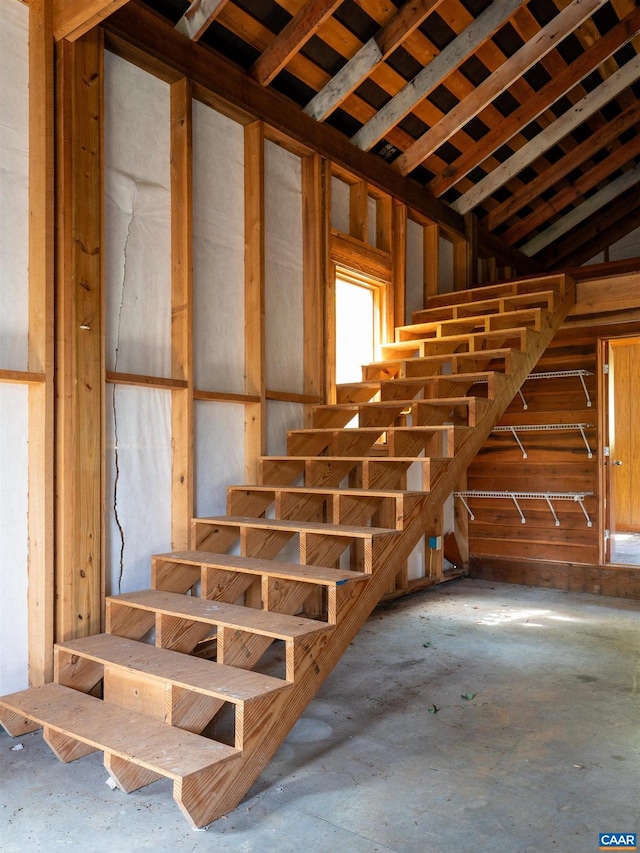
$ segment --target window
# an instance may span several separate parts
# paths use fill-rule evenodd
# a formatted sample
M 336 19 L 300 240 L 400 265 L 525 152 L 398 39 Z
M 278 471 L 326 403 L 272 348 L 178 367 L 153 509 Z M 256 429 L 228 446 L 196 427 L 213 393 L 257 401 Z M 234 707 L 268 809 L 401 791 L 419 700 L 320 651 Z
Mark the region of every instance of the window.
M 336 304 L 335 308 L 336 358 L 336 384 L 360 381 L 362 377 L 362 365 L 370 363 L 377 359 L 383 331 L 381 303 L 384 299 L 384 284 L 338 268 L 336 275 Z

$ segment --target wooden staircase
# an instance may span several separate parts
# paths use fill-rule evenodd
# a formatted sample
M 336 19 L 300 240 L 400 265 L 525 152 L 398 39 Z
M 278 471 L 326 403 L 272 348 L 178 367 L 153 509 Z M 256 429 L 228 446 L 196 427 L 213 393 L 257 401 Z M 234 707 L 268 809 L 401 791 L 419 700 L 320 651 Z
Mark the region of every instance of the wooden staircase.
M 55 649 L 55 683 L 0 698 L 0 722 L 13 737 L 42 727 L 46 741 L 61 760 L 70 761 L 96 750 L 104 751 L 105 766 L 120 788 L 130 792 L 163 776 L 174 780 L 174 798 L 192 825 L 202 827 L 236 807 L 304 710 L 399 571 L 563 321 L 574 300 L 574 283 L 563 275 L 440 295 L 414 316 L 415 324 L 396 329 L 396 340 L 383 348 L 384 360 L 363 367 L 363 381 L 338 387 L 336 404 L 314 407 L 312 428 L 288 432 L 288 455 L 261 459 L 260 484 L 228 487 L 228 516 L 193 520 L 192 550 L 152 557 L 151 589 L 109 597 L 106 603 L 106 633 L 58 644 Z M 421 491 L 406 490 L 406 471 L 417 463 L 423 476 Z M 323 619 L 309 618 L 304 602 L 318 600 L 318 590 L 324 590 Z M 255 670 L 266 662 L 270 668 L 282 648 L 284 665 L 280 678 Z M 288 562 L 294 547 L 297 562 Z

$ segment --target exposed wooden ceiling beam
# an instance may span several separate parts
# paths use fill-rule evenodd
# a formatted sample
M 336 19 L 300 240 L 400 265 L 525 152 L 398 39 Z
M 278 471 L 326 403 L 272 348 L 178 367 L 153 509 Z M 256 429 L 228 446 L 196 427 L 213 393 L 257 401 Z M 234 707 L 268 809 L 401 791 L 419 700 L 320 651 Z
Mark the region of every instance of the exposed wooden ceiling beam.
M 307 105 L 304 111 L 318 121 L 323 121 L 351 94 L 379 63 L 385 60 L 422 22 L 425 18 L 441 4 L 444 0 L 408 0 L 394 16 L 379 30 L 377 34 L 363 45 L 358 51 Z
M 352 138 L 352 142 L 363 150 L 369 150 L 392 128 L 396 125 L 447 76 L 462 64 L 477 48 L 500 28 L 516 12 L 525 0 L 505 0 L 500 3 L 493 3 L 405 86 L 368 122 Z
M 251 70 L 252 75 L 263 86 L 267 86 L 285 66 L 292 56 L 300 50 L 304 45 L 318 30 L 327 18 L 331 16 L 342 0 L 308 0 L 256 61 Z
M 596 133 L 581 143 L 555 163 L 544 170 L 532 181 L 524 185 L 512 196 L 496 207 L 482 220 L 482 224 L 491 231 L 514 215 L 522 208 L 538 197 L 575 168 L 579 167 L 596 153 L 607 146 L 639 120 L 637 104 L 628 107 L 614 119 Z
M 269 88 L 264 88 L 237 67 L 203 44 L 193 44 L 174 30 L 166 20 L 139 0 L 129 0 L 128 4 L 106 20 L 104 26 L 109 47 L 136 64 L 153 69 L 157 75 L 184 75 L 214 93 L 222 100 L 267 123 L 279 131 L 306 146 L 311 139 L 316 151 L 376 187 L 396 197 L 432 221 L 439 222 L 459 235 L 464 235 L 464 220 L 448 206 L 434 199 L 417 183 L 403 179 L 378 157 L 359 151 L 337 130 L 326 124 L 320 124 L 304 114 L 291 100 Z
M 463 214 L 475 207 L 569 133 L 638 79 L 640 75 L 640 55 L 637 55 L 613 75 L 602 82 L 599 87 L 587 95 L 508 159 L 501 164 L 454 203 L 452 208 Z
M 559 240 L 541 253 L 541 259 L 548 270 L 577 266 L 590 260 L 606 248 L 611 246 L 640 226 L 640 210 L 637 199 L 637 193 L 632 190 L 604 209 L 599 216 L 592 217 L 580 228 L 575 229 L 563 240 Z
M 625 17 L 621 22 L 600 38 L 587 50 L 508 116 L 502 122 L 494 127 L 431 181 L 428 187 L 435 196 L 439 197 L 490 156 L 524 127 L 539 116 L 558 99 L 568 92 L 616 51 L 640 31 L 640 6 Z
M 619 169 L 629 163 L 640 155 L 640 133 L 625 144 L 614 150 L 603 160 L 591 169 L 566 186 L 546 202 L 539 200 L 534 210 L 530 215 L 519 221 L 500 237 L 513 245 L 519 242 L 535 229 L 569 206 L 573 204 L 583 195 L 588 192 Z
M 433 127 L 416 140 L 392 165 L 402 174 L 407 175 L 479 113 L 545 55 L 603 4 L 606 0 L 574 0 L 568 6 L 509 58 L 472 92 L 452 109 Z
M 191 4 L 182 17 L 175 26 L 176 30 L 193 41 L 197 41 L 220 13 L 229 0 L 194 0 Z
M 640 164 L 637 164 L 608 184 L 602 189 L 573 209 L 531 240 L 520 249 L 530 257 L 535 255 L 580 224 L 606 205 L 640 182 Z
M 74 41 L 99 24 L 112 13 L 124 5 L 129 0 L 53 0 L 53 27 L 54 37 L 56 41 L 63 39 Z

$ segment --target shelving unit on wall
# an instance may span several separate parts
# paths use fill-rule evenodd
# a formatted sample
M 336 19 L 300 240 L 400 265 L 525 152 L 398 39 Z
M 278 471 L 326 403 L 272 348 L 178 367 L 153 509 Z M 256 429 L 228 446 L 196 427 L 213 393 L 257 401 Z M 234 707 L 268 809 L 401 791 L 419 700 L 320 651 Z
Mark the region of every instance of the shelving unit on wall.
M 593 492 L 529 492 L 469 490 L 465 491 L 454 492 L 454 496 L 460 499 L 467 511 L 471 520 L 475 520 L 475 516 L 469 505 L 467 498 L 508 499 L 512 500 L 520 516 L 522 524 L 526 524 L 526 519 L 519 502 L 523 500 L 545 500 L 553 516 L 556 528 L 561 525 L 553 504 L 554 501 L 572 501 L 578 503 L 587 521 L 587 527 L 592 527 L 592 522 L 584 504 L 585 497 L 593 496 Z
M 583 369 L 577 369 L 575 370 L 565 370 L 541 372 L 529 374 L 526 381 L 542 379 L 547 379 L 571 377 L 579 377 L 585 394 L 586 401 L 586 405 L 590 408 L 592 404 L 585 380 L 585 376 L 590 376 L 593 372 Z M 523 408 L 527 410 L 528 406 L 521 387 L 518 392 L 523 404 Z
M 528 455 L 518 435 L 519 432 L 546 431 L 579 430 L 582 436 L 587 451 L 587 455 L 589 459 L 593 458 L 593 454 L 586 435 L 585 430 L 594 426 L 589 423 L 574 423 L 570 424 L 529 424 L 514 426 L 495 426 L 492 432 L 511 432 L 522 453 L 523 459 L 527 459 Z

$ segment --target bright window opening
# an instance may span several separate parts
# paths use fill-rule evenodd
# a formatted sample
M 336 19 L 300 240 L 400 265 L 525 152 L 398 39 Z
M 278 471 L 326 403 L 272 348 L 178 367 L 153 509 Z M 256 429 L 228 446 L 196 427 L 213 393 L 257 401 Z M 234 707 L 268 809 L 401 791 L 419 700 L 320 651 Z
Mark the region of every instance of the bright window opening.
M 380 298 L 383 287 L 351 277 L 339 271 L 336 277 L 336 384 L 355 382 L 362 380 L 362 365 L 370 363 L 376 359 L 377 348 L 380 342 L 381 330 Z

